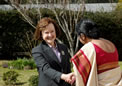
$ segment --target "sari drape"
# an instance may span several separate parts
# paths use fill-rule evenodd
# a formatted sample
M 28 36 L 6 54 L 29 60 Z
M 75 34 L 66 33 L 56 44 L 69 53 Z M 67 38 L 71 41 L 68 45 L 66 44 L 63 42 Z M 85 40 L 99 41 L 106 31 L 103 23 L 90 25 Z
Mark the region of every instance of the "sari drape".
M 95 50 L 94 45 L 90 42 L 86 44 L 71 58 L 71 60 L 73 64 L 74 74 L 75 72 L 76 78 L 76 86 L 122 86 L 122 76 L 120 68 L 118 67 L 114 69 L 112 69 L 108 71 L 98 74 L 97 71 L 96 53 Z M 114 79 L 111 78 L 115 77 L 114 78 Z M 119 72 L 119 76 L 118 74 Z M 115 72 L 117 73 L 114 73 Z

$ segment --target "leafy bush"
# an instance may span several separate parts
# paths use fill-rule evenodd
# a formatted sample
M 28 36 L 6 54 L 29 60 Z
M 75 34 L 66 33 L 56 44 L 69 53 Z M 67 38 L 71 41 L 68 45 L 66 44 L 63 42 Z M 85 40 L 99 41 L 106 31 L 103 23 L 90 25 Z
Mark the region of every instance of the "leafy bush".
M 22 58 L 18 58 L 18 59 L 13 61 L 9 63 L 9 68 L 18 69 L 23 70 L 21 69 L 25 69 L 23 68 L 29 66 L 30 69 L 32 69 L 36 68 L 36 66 L 33 60 L 34 59 L 29 59 L 25 58 L 21 59 Z
M 27 22 L 23 20 L 22 16 L 15 10 L 6 11 L 0 10 L 0 35 L 1 33 L 0 38 L 0 42 L 2 45 L 1 52 L 4 57 L 5 60 L 5 57 L 8 57 L 10 60 L 12 56 L 13 58 L 17 59 L 16 58 L 14 54 L 14 52 L 23 52 L 25 51 L 28 52 L 28 46 L 27 46 L 25 41 L 27 40 L 26 35 L 26 33 L 33 30 L 33 29 Z M 31 37 L 30 35 L 32 34 L 29 34 L 30 38 Z M 25 46 L 22 46 L 23 45 Z M 24 50 L 23 49 L 24 47 Z
M 38 75 L 33 75 L 29 78 L 28 82 L 29 80 L 29 86 L 38 86 Z
M 90 12 L 86 12 L 84 15 L 85 18 L 89 18 L 96 22 L 99 27 L 98 30 L 99 28 L 102 34 L 101 33 L 101 37 L 102 37 L 107 39 L 113 42 L 117 48 L 119 53 L 119 60 L 122 61 L 122 52 L 121 54 L 122 50 L 122 45 L 121 47 L 122 42 L 121 37 L 122 39 L 122 17 L 121 13 L 122 15 L 122 10 L 114 10 L 116 11 L 108 12 L 98 12 L 94 13 Z
M 28 52 L 28 49 L 32 50 L 31 49 L 33 46 L 30 48 L 27 48 L 29 47 L 25 44 L 30 44 L 24 41 L 27 40 L 27 39 L 23 33 L 27 33 L 25 32 L 30 31 L 34 32 L 34 30 L 27 22 L 23 21 L 22 17 L 19 13 L 14 10 L 10 11 L 0 11 L 0 24 L 1 28 L 0 35 L 1 33 L 0 40 L 2 44 L 2 49 L 0 50 L 2 54 L 3 54 L 11 58 L 12 56 L 13 55 L 17 57 L 17 55 L 12 54 L 15 52 L 23 52 L 25 51 Z M 108 12 L 95 12 L 97 13 L 89 12 L 85 12 L 83 16 L 83 18 L 89 18 L 95 21 L 100 27 L 100 29 L 102 33 L 102 37 L 106 38 L 106 39 L 110 40 L 116 45 L 119 52 L 119 56 L 122 57 L 122 48 L 121 46 L 122 42 L 121 37 L 122 39 L 122 10 L 117 9 L 116 11 Z M 33 9 L 28 11 L 29 13 L 30 19 L 31 17 L 34 22 L 34 25 L 36 25 L 38 20 L 40 19 L 38 15 L 37 14 L 35 9 Z M 55 16 L 53 12 L 47 9 L 40 9 L 41 13 L 42 13 L 42 17 L 50 17 L 56 20 Z M 65 36 L 63 33 L 60 39 L 65 41 L 64 42 L 66 45 L 68 41 L 68 39 L 62 39 L 66 37 Z M 33 38 L 31 37 L 33 36 L 29 35 L 30 40 Z M 24 47 L 26 49 L 23 51 L 22 47 Z M 59 14 L 61 10 L 57 10 L 58 12 Z M 23 43 L 24 43 L 23 46 L 20 45 Z M 122 61 L 122 58 L 119 59 Z
M 17 72 L 13 71 L 7 71 L 9 72 L 5 72 L 3 75 L 3 81 L 4 81 L 6 85 L 15 85 L 17 82 L 18 81 L 17 78 L 19 75 Z

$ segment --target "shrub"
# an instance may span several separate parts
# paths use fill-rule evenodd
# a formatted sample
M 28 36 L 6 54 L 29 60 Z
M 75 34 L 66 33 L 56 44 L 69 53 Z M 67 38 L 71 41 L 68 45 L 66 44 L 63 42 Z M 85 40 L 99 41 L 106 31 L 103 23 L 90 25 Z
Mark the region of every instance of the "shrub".
M 18 81 L 17 78 L 19 75 L 17 72 L 13 71 L 7 71 L 9 72 L 5 72 L 3 75 L 3 81 L 4 81 L 6 85 L 15 85 L 17 82 Z
M 10 68 L 15 69 L 20 69 L 20 70 L 24 68 L 23 61 L 22 59 L 19 59 L 15 60 L 9 63 L 9 68 L 12 69 Z
M 99 27 L 98 29 L 100 29 L 101 34 L 102 32 L 101 37 L 102 37 L 107 39 L 113 42 L 117 48 L 119 53 L 119 60 L 122 61 L 122 55 L 121 51 L 122 53 L 122 48 L 121 46 L 122 42 L 121 37 L 122 39 L 122 17 L 121 13 L 122 15 L 122 10 L 118 10 L 116 11 L 117 10 L 110 12 L 98 12 L 94 13 L 90 12 L 85 13 L 84 17 L 87 18 L 89 18 L 96 22 Z
M 31 69 L 37 68 L 36 67 L 35 63 L 33 59 L 28 59 L 24 58 L 23 60 L 24 68 L 26 66 L 30 66 Z
M 28 82 L 29 80 L 29 86 L 38 86 L 38 75 L 33 75 L 29 78 Z
M 0 35 L 0 40 L 2 44 L 2 49 L 0 50 L 2 54 L 7 56 L 10 60 L 13 54 L 16 58 L 18 55 L 14 54 L 14 52 L 26 52 L 30 51 L 32 47 L 35 47 L 32 45 L 33 46 L 29 45 L 26 44 L 31 44 L 26 41 L 27 40 L 28 40 L 25 34 L 24 36 L 23 33 L 30 31 L 34 32 L 34 30 L 27 22 L 23 21 L 22 17 L 19 13 L 14 10 L 10 11 L 0 11 L 0 26 L 2 27 L 0 32 L 1 36 Z M 83 16 L 83 18 L 89 18 L 93 20 L 97 23 L 100 28 L 98 29 L 100 29 L 102 33 L 102 37 L 103 37 L 110 40 L 116 45 L 119 52 L 119 56 L 122 57 L 122 48 L 121 46 L 122 42 L 121 37 L 122 39 L 122 29 L 121 31 L 122 23 L 122 10 L 120 9 L 116 9 L 115 11 L 109 12 L 90 12 L 85 12 Z M 53 12 L 47 9 L 40 9 L 41 13 L 42 13 L 42 17 L 50 17 L 56 20 L 56 18 Z M 34 25 L 36 25 L 38 20 L 40 19 L 36 12 L 38 12 L 34 9 L 31 10 L 29 10 L 30 15 L 29 13 L 30 19 L 31 17 L 34 22 Z M 65 34 L 63 33 L 59 39 L 60 39 L 66 44 L 68 44 L 68 40 L 67 39 L 63 39 L 65 38 Z M 30 41 L 32 38 L 31 34 L 29 33 L 30 35 L 28 36 Z M 60 14 L 62 10 L 55 10 L 58 11 L 58 15 Z M 68 10 L 66 14 L 68 15 L 69 11 Z M 69 22 L 71 21 L 66 20 Z M 73 27 L 75 27 L 74 24 Z M 119 59 L 122 60 L 122 58 Z M 24 47 L 24 51 L 23 50 Z M 23 55 L 22 57 L 24 57 Z M 77 15 L 77 12 L 76 13 Z M 68 20 L 68 17 L 67 18 Z M 32 43 L 33 45 L 33 42 Z
M 36 67 L 36 66 L 33 60 L 34 59 L 29 59 L 25 58 L 21 59 L 22 58 L 18 58 L 18 59 L 13 61 L 10 63 L 9 64 L 9 68 L 20 69 L 21 70 L 25 68 L 23 67 L 27 67 L 31 69 L 37 68 Z
M 2 45 L 1 52 L 4 57 L 3 59 L 5 59 L 6 56 L 8 60 L 9 59 L 13 59 L 12 58 L 16 59 L 15 52 L 28 52 L 28 46 L 26 44 L 27 41 L 25 40 L 29 40 L 26 37 L 26 33 L 32 31 L 33 29 L 27 22 L 23 20 L 21 15 L 15 10 L 5 10 L 7 11 L 0 10 L 0 35 L 1 33 L 0 37 L 0 41 Z M 29 34 L 30 38 L 31 37 L 30 35 L 32 34 Z

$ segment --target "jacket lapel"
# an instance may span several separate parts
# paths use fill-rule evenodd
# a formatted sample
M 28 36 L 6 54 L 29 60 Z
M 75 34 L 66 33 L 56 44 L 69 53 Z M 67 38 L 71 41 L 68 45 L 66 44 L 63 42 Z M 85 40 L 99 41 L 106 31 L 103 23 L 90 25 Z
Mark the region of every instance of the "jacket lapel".
M 61 65 L 63 65 L 64 66 L 66 62 L 65 61 L 65 52 L 61 46 L 59 45 L 61 44 L 57 44 L 59 52 L 60 52 L 61 61 Z
M 43 49 L 42 50 L 44 54 L 47 58 L 49 60 L 55 60 L 60 66 L 60 63 L 56 55 L 53 51 L 46 43 L 42 43 L 42 47 Z

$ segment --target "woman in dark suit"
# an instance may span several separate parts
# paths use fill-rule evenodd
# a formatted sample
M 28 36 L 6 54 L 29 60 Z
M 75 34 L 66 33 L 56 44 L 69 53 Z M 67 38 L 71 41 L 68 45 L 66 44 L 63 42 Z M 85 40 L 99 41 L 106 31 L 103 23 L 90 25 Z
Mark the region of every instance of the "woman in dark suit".
M 63 44 L 61 44 L 56 41 L 56 36 L 57 38 L 60 34 L 60 30 L 59 27 L 53 19 L 49 18 L 45 17 L 47 18 L 42 18 L 38 23 L 35 32 L 34 36 L 36 40 L 41 40 L 41 43 L 36 47 L 32 49 L 32 54 L 34 58 L 35 62 L 36 63 L 39 75 L 39 81 L 38 86 L 70 86 L 71 82 L 72 84 L 72 79 L 73 73 L 69 73 L 71 72 L 70 67 L 71 69 L 69 59 L 70 59 L 70 55 L 69 55 L 67 47 Z

